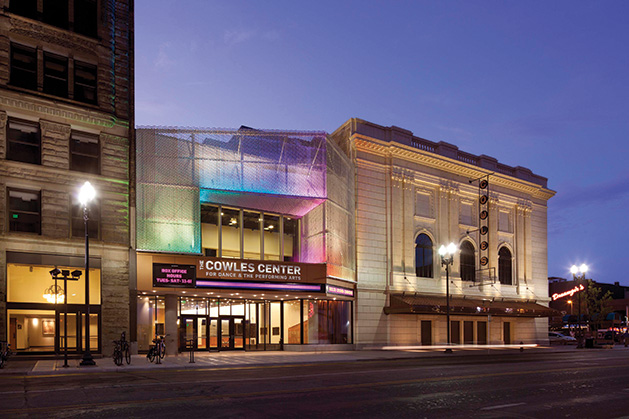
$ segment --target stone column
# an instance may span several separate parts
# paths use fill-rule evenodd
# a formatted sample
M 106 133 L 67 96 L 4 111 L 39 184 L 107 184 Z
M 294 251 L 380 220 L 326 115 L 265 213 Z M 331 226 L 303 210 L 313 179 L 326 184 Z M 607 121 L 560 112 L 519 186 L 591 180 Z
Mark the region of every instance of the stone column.
M 167 354 L 174 355 L 178 355 L 178 333 L 177 318 L 178 298 L 176 295 L 168 294 L 165 297 L 165 331 L 166 335 L 165 339 L 167 351 Z
M 53 167 L 61 169 L 69 170 L 70 164 L 69 159 L 70 153 L 69 142 L 71 131 L 70 125 L 61 124 L 43 120 L 40 120 L 41 140 L 42 166 Z
M 6 133 L 7 115 L 5 111 L 0 111 L 0 159 L 2 160 L 6 158 L 6 149 L 7 145 L 6 141 Z

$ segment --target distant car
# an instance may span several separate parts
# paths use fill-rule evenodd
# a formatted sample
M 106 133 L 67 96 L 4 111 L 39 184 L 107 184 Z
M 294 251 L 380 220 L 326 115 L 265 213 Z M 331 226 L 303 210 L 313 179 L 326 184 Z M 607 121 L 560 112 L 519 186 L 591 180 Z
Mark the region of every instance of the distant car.
M 548 337 L 549 335 L 549 341 L 551 345 L 554 343 L 565 345 L 568 344 L 576 344 L 577 340 L 573 337 L 564 335 L 560 333 L 556 332 L 549 332 Z

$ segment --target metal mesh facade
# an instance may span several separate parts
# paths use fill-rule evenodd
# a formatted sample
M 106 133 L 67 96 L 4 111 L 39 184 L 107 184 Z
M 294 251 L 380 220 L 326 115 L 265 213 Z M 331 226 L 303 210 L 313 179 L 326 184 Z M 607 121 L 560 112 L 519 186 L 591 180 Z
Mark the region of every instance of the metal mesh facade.
M 314 263 L 329 262 L 337 276 L 353 277 L 353 170 L 350 162 L 322 132 L 263 131 L 244 128 L 236 130 L 203 130 L 164 128 L 138 128 L 137 134 L 137 249 L 142 250 L 193 253 L 201 253 L 201 232 L 200 209 L 201 202 L 279 213 L 301 218 L 301 261 Z

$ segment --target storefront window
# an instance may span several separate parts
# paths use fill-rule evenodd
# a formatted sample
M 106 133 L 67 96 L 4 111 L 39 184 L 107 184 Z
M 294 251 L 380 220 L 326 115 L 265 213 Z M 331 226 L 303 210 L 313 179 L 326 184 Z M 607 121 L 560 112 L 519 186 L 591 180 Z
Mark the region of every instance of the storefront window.
M 148 350 L 152 342 L 156 335 L 165 335 L 165 301 L 163 297 L 149 296 L 139 296 L 137 310 L 138 336 L 138 349 L 142 351 Z
M 221 256 L 227 258 L 241 258 L 240 249 L 240 234 L 241 230 L 240 225 L 240 211 L 238 210 L 223 208 L 222 211 L 222 249 Z
M 233 301 L 231 307 L 231 314 L 234 316 L 244 316 L 245 314 L 245 306 L 244 301 Z
M 16 310 L 8 309 L 7 314 L 9 321 L 9 335 L 10 339 L 9 343 L 14 350 L 22 352 L 54 352 L 56 326 L 55 321 L 55 310 Z
M 257 303 L 251 303 L 247 305 L 247 327 L 245 331 L 246 335 L 246 344 L 250 347 L 255 347 L 258 341 L 257 336 L 258 338 L 257 319 Z
M 307 319 L 304 325 L 306 330 L 305 337 L 306 343 L 313 344 L 342 344 L 351 343 L 351 302 L 345 301 L 305 300 L 305 316 Z
M 207 315 L 207 301 L 202 298 L 181 298 L 181 315 Z
M 216 299 L 212 299 L 208 301 L 209 307 L 209 315 L 214 318 L 218 317 L 219 313 L 219 301 Z
M 280 217 L 278 216 L 268 214 L 264 214 L 264 260 L 280 260 L 280 238 L 281 240 L 280 231 Z
M 56 300 L 59 304 L 64 303 L 67 294 L 68 304 L 85 304 L 85 279 L 84 270 L 79 269 L 82 273 L 78 280 L 72 280 L 72 276 L 67 282 L 67 292 L 63 288 L 64 282 L 60 274 L 56 284 L 50 273 L 54 266 L 43 266 L 7 263 L 7 270 L 8 283 L 7 301 L 17 303 L 45 303 L 54 304 Z M 97 305 L 101 304 L 100 269 L 90 269 L 90 304 Z M 59 266 L 59 270 L 76 271 L 76 268 Z
M 220 303 L 219 316 L 230 316 L 231 314 L 231 302 L 228 300 L 221 300 Z
M 300 299 L 295 301 L 288 301 L 284 303 L 284 335 L 285 343 L 290 344 L 301 344 L 301 303 Z
M 244 228 L 243 232 L 244 236 L 244 259 L 253 259 L 260 260 L 260 242 L 261 244 L 260 234 L 261 214 L 258 212 L 243 211 L 243 222 Z
M 280 344 L 281 336 L 281 302 L 270 302 L 270 344 Z

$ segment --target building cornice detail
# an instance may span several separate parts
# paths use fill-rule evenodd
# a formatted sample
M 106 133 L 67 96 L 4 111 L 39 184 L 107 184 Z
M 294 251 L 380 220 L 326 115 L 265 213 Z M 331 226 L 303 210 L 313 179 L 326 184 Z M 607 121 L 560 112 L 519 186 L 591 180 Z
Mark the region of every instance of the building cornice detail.
M 11 27 L 9 33 L 37 39 L 49 44 L 60 45 L 74 51 L 79 51 L 84 54 L 91 56 L 98 56 L 97 50 L 100 44 L 97 40 L 81 36 L 67 30 L 57 29 L 26 18 L 14 16 L 10 20 Z
M 86 124 L 94 125 L 107 128 L 111 128 L 117 125 L 124 128 L 128 128 L 128 122 L 119 120 L 114 116 L 99 112 L 82 110 L 80 111 L 62 107 L 58 104 L 54 105 L 48 103 L 35 96 L 30 96 L 26 99 L 2 95 L 0 97 L 0 105 L 16 109 L 35 113 L 52 117 L 62 118 Z M 4 93 L 9 93 L 5 89 Z
M 463 162 L 415 148 L 409 147 L 402 144 L 393 143 L 386 143 L 380 140 L 354 133 L 353 138 L 357 150 L 381 156 L 404 159 L 404 160 L 428 166 L 453 173 L 457 175 L 471 179 L 476 179 L 484 176 L 491 175 L 491 184 L 522 192 L 530 195 L 535 198 L 547 200 L 554 196 L 555 192 L 531 182 L 490 171 L 486 169 Z

